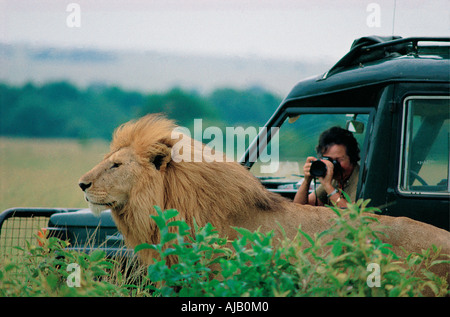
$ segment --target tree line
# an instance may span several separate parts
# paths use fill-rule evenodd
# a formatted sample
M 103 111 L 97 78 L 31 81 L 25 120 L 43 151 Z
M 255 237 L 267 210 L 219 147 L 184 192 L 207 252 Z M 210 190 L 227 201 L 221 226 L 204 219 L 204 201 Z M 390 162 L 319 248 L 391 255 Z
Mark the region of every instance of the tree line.
M 39 86 L 32 83 L 27 83 L 21 86 L 14 86 L 4 83 L 0 83 L 0 135 L 7 136 L 50 138 L 74 138 L 83 139 L 98 138 L 109 140 L 115 127 L 129 120 L 137 118 L 149 113 L 165 113 L 167 117 L 173 119 L 181 126 L 192 127 L 194 118 L 202 118 L 204 122 L 218 127 L 233 126 L 253 126 L 260 127 L 264 125 L 281 101 L 281 98 L 264 89 L 257 87 L 241 90 L 226 88 L 217 89 L 208 94 L 201 94 L 195 91 L 188 91 L 176 87 L 165 92 L 155 93 L 146 93 L 125 90 L 119 87 L 111 86 L 92 86 L 82 89 L 68 82 L 63 81 L 47 83 Z

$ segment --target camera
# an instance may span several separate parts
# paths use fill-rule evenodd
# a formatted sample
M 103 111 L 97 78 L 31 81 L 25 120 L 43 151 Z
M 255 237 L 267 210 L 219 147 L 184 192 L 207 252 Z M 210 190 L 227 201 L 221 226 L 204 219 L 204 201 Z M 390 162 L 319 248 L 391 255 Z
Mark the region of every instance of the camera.
M 320 160 L 316 160 L 311 163 L 310 172 L 311 175 L 315 177 L 324 177 L 327 173 L 327 168 L 325 163 Z M 333 163 L 335 173 L 337 171 L 341 171 L 341 166 L 339 162 L 331 158 L 327 157 L 324 157 L 321 159 L 328 160 Z

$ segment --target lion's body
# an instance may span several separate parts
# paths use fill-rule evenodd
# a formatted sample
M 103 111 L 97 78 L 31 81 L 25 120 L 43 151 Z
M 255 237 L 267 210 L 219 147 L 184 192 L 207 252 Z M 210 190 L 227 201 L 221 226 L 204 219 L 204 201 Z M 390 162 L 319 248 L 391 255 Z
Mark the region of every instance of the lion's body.
M 157 243 L 159 239 L 157 227 L 149 216 L 155 213 L 153 206 L 157 205 L 164 209 L 174 208 L 180 212 L 178 217 L 186 220 L 191 226 L 194 218 L 198 225 L 202 226 L 209 222 L 216 227 L 221 235 L 233 239 L 237 233 L 232 227 L 243 227 L 253 231 L 261 227 L 262 232 L 280 228 L 277 223 L 283 227 L 288 237 L 294 237 L 298 232 L 298 225 L 304 231 L 312 236 L 329 228 L 335 213 L 328 208 L 299 205 L 267 190 L 247 169 L 235 162 L 187 162 L 177 160 L 175 148 L 183 142 L 192 145 L 192 157 L 198 151 L 202 151 L 204 146 L 185 137 L 180 140 L 171 138 L 175 126 L 171 121 L 159 116 L 149 115 L 136 122 L 127 123 L 116 130 L 111 146 L 111 151 L 105 159 L 80 179 L 80 184 L 85 192 L 91 208 L 95 213 L 111 207 L 113 217 L 119 230 L 124 236 L 127 244 L 132 247 L 142 243 Z M 434 244 L 442 249 L 442 253 L 450 255 L 450 233 L 433 226 L 402 217 L 376 216 L 388 237 L 383 239 L 397 251 L 402 247 L 411 252 L 420 252 Z M 142 259 L 146 264 L 151 263 L 154 256 L 149 249 Z M 445 275 L 448 271 L 448 266 L 440 266 L 438 274 Z

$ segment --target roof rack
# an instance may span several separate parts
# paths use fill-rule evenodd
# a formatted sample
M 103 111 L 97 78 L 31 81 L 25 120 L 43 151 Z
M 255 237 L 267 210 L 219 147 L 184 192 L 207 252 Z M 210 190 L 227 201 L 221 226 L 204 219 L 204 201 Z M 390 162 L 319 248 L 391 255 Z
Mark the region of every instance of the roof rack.
M 418 42 L 450 42 L 450 37 L 418 37 L 402 38 L 398 36 L 385 37 L 375 36 L 371 36 L 369 37 L 364 37 L 356 40 L 352 43 L 351 50 L 328 71 L 324 74 L 320 80 L 323 80 L 347 67 L 361 64 L 372 61 L 378 60 L 389 57 L 393 57 L 410 54 L 418 54 Z

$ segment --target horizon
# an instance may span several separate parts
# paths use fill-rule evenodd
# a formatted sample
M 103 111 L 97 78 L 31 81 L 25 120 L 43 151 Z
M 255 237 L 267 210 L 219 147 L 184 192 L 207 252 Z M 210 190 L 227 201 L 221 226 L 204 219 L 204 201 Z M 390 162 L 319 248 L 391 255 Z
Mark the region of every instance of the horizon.
M 315 2 L 292 0 L 227 0 L 157 0 L 146 2 L 134 0 L 96 1 L 80 0 L 70 4 L 52 0 L 30 1 L 18 0 L 0 0 L 1 15 L 0 28 L 0 42 L 13 44 L 19 42 L 45 46 L 85 48 L 92 49 L 153 51 L 166 53 L 214 56 L 262 58 L 292 61 L 323 59 L 337 60 L 347 52 L 355 39 L 365 36 L 375 35 L 386 36 L 396 35 L 404 37 L 419 36 L 448 36 L 450 28 L 449 5 L 446 0 L 435 0 L 430 3 L 417 0 L 390 0 L 368 1 L 353 0 L 339 1 L 326 0 Z
M 6 51 L 0 52 L 1 79 L 10 83 L 29 81 L 40 83 L 57 80 L 67 80 L 81 87 L 94 83 L 100 83 L 145 91 L 161 91 L 175 86 L 206 91 L 219 87 L 246 88 L 258 85 L 284 97 L 293 86 L 303 79 L 326 72 L 348 52 L 355 39 L 370 35 L 411 37 L 416 36 L 448 36 L 450 28 L 449 3 L 445 0 L 426 2 L 418 0 L 348 0 L 344 1 L 324 0 L 317 2 L 298 0 L 157 0 L 143 2 L 136 0 L 82 0 L 70 3 L 53 0 L 28 1 L 22 0 L 0 0 L 0 43 L 29 49 L 33 51 L 48 50 L 47 57 L 39 60 L 28 57 L 34 54 L 23 50 L 18 56 L 8 57 Z M 83 54 L 70 61 L 70 51 L 65 57 L 62 50 L 94 51 L 112 55 L 112 59 L 106 62 L 92 60 L 82 61 Z M 52 59 L 52 54 L 60 54 L 59 59 Z

